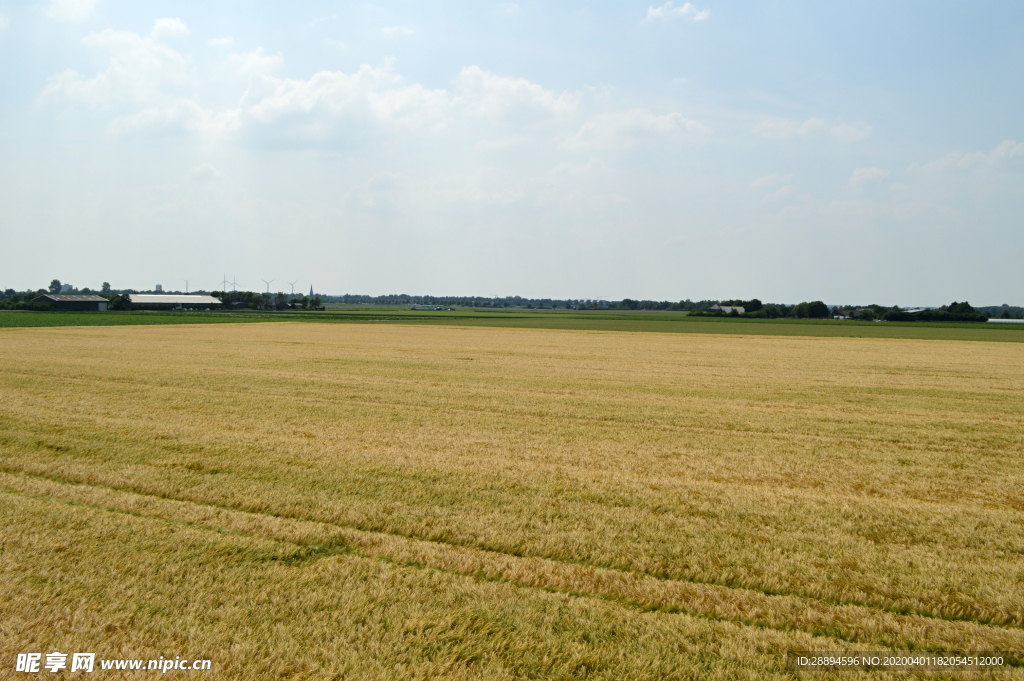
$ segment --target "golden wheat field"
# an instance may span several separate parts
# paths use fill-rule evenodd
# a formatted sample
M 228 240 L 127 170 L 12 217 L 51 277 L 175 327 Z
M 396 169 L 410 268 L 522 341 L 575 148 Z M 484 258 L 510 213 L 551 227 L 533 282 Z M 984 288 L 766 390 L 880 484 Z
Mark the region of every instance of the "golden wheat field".
M 273 324 L 0 329 L 0 676 L 12 673 L 16 652 L 89 649 L 110 658 L 211 658 L 214 671 L 189 677 L 240 679 L 590 678 L 594 679 L 791 678 L 787 650 L 1007 651 L 1024 657 L 1024 345 L 1014 343 L 281 323 Z

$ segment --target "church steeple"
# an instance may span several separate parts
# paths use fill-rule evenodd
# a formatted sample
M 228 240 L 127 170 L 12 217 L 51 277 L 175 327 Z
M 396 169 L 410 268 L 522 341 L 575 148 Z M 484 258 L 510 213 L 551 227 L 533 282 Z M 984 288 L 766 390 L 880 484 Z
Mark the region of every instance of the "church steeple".
M 313 288 L 311 284 L 309 295 L 309 296 L 311 299 L 314 295 Z

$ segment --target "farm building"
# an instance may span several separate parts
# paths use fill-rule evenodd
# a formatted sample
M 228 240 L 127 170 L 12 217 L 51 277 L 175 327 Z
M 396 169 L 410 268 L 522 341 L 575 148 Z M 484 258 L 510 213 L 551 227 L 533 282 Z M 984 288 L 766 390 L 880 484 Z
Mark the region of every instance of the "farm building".
M 725 314 L 729 314 L 735 310 L 739 314 L 744 314 L 746 309 L 742 306 L 720 306 L 716 304 L 711 307 L 710 310 L 715 311 L 720 311 Z
M 128 294 L 132 309 L 148 309 L 159 310 L 182 309 L 220 309 L 222 303 L 220 299 L 207 295 L 174 295 Z
M 32 302 L 37 303 L 50 304 L 55 310 L 89 311 L 107 311 L 108 299 L 95 295 L 53 294 L 45 294 L 35 298 Z

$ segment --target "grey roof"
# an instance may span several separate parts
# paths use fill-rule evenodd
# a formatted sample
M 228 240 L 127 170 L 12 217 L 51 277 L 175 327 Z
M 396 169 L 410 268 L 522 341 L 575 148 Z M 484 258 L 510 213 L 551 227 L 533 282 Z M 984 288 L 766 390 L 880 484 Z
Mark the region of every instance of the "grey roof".
M 160 304 L 181 305 L 185 306 L 194 305 L 218 305 L 222 303 L 221 299 L 207 295 L 189 295 L 137 294 L 129 294 L 129 298 L 132 304 Z
M 97 295 L 83 295 L 61 294 L 42 294 L 35 299 L 44 298 L 60 302 L 108 302 L 108 299 L 102 297 Z

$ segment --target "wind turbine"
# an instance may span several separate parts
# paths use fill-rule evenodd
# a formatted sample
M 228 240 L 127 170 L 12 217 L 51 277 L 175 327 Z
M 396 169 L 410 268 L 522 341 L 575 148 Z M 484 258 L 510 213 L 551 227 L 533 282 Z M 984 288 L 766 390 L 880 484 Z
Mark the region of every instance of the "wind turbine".
M 297 280 L 294 282 L 289 282 L 290 285 L 292 290 L 291 291 L 291 295 L 295 296 L 294 295 L 294 285 L 299 281 Z
M 269 295 L 269 285 L 275 280 L 262 280 L 267 286 L 267 292 Z
M 226 287 L 229 283 L 231 283 L 226 280 L 226 272 L 222 281 L 223 290 L 226 294 Z
M 185 279 L 186 287 L 186 294 L 190 293 L 189 292 L 189 279 Z
M 232 282 L 230 282 L 233 287 L 233 291 L 237 291 L 237 283 L 235 280 L 235 275 L 233 275 L 233 279 Z

